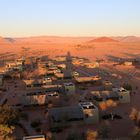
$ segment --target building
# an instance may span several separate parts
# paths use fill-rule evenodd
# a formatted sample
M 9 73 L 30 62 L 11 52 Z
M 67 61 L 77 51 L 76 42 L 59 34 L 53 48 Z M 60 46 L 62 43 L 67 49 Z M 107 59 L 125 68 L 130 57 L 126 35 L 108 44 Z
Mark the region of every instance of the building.
M 59 100 L 59 93 L 57 92 L 51 92 L 39 91 L 36 91 L 32 92 L 27 92 L 22 98 L 22 102 L 21 102 L 23 106 L 27 106 L 30 105 L 28 106 L 33 105 L 47 105 L 51 100 L 52 104 L 54 101 L 54 103 Z
M 6 69 L 9 71 L 17 71 L 15 70 L 22 71 L 24 68 L 24 61 L 18 59 L 17 61 L 11 62 L 6 62 Z
M 79 104 L 82 109 L 84 114 L 84 119 L 85 123 L 89 124 L 94 123 L 98 123 L 99 121 L 99 112 L 97 107 L 91 102 L 83 102 L 79 103 Z
M 28 93 L 25 95 L 24 96 L 22 99 L 22 105 L 24 106 L 39 105 L 43 105 L 48 104 L 47 95 L 48 94 L 43 94 L 36 92 L 31 92 L 33 93 Z
M 91 76 L 89 77 L 75 77 L 75 82 L 78 84 L 84 84 L 82 85 L 87 84 L 101 85 L 102 84 L 101 81 L 101 77 L 97 76 Z
M 60 85 L 47 85 L 49 86 L 39 87 L 34 87 L 27 90 L 25 92 L 21 98 L 22 98 L 21 101 L 21 102 L 23 106 L 38 105 L 43 105 L 48 104 L 48 101 L 55 101 L 55 99 L 58 100 L 59 98 L 59 97 L 58 93 L 61 92 L 62 88 L 62 86 Z
M 64 90 L 65 93 L 68 94 L 74 94 L 76 89 L 75 84 L 71 82 L 67 83 L 65 83 L 63 84 Z
M 112 91 L 118 94 L 120 103 L 130 103 L 130 91 L 127 90 L 122 87 L 118 88 L 114 88 L 111 90 L 114 90 Z
M 43 84 L 48 85 L 52 85 L 52 79 L 48 77 L 43 79 Z
M 51 123 L 50 122 L 51 126 L 49 127 L 53 128 L 54 127 L 59 127 L 57 126 L 62 127 L 69 126 L 71 124 L 80 124 L 78 125 L 86 124 L 90 124 L 97 123 L 99 120 L 99 114 L 98 109 L 93 103 L 89 102 L 82 102 L 77 105 L 73 106 L 69 106 L 56 108 L 52 108 L 48 110 L 48 117 Z
M 103 86 L 104 90 L 112 90 L 113 86 L 112 82 L 111 82 L 107 80 L 105 81 L 103 81 Z
M 130 61 L 126 61 L 125 60 L 124 65 L 128 66 L 132 66 L 134 64 Z
M 110 90 L 97 91 L 93 91 L 87 95 L 88 100 L 89 99 L 94 100 L 98 103 L 99 102 L 105 101 L 110 99 L 120 103 L 130 103 L 130 91 L 128 91 L 125 89 L 121 87 L 122 88 L 112 88 L 111 92 Z
M 26 88 L 36 87 L 40 87 L 46 85 L 52 85 L 52 79 L 50 78 L 45 78 L 41 79 L 28 79 L 30 80 L 26 79 L 28 80 L 23 80 L 24 84 L 25 82 Z
M 110 99 L 115 101 L 119 101 L 119 97 L 117 93 L 115 92 L 113 92 L 108 90 L 105 90 L 101 91 L 90 91 L 92 92 L 88 94 L 87 97 L 89 99 L 94 100 L 98 103 L 99 102 L 105 101 Z
M 84 67 L 85 66 L 88 68 L 98 68 L 99 67 L 99 63 L 97 62 L 93 62 L 95 63 L 87 62 L 89 63 L 84 63 Z
M 81 75 L 77 72 L 75 71 L 73 72 L 72 73 L 73 77 L 77 77 Z
M 58 126 L 57 127 L 59 126 L 63 127 L 69 125 L 71 123 L 76 123 L 80 122 L 84 120 L 84 115 L 81 107 L 77 105 L 75 106 L 68 106 L 64 107 L 54 108 L 48 110 L 48 116 L 51 123 L 51 127 L 50 125 L 51 128 Z
M 56 76 L 57 80 L 61 80 L 64 79 L 64 74 L 62 73 L 55 73 L 55 78 Z
M 24 65 L 25 61 L 25 59 L 21 58 L 16 60 L 17 65 Z
M 66 61 L 66 57 L 64 56 L 57 56 L 53 59 L 58 62 L 62 62 Z

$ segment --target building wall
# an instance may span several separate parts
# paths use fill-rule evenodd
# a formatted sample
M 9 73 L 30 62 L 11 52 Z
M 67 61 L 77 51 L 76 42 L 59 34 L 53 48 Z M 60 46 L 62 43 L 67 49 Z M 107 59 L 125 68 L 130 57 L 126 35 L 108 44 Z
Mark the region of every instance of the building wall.
M 120 103 L 130 103 L 130 92 L 128 91 L 124 92 L 120 92 L 119 94 L 120 98 L 119 99 Z
M 70 85 L 72 86 L 64 86 L 65 93 L 68 94 L 74 94 L 75 92 L 75 85 Z
M 99 121 L 99 112 L 97 108 L 95 109 L 84 109 L 83 111 L 85 115 L 85 120 L 84 118 L 85 122 L 85 123 L 90 124 L 94 123 L 98 123 Z
M 36 104 L 41 105 L 43 105 L 47 103 L 48 103 L 47 96 L 48 95 L 35 95 L 29 96 L 25 95 L 22 100 L 22 104 L 25 105 L 38 105 Z

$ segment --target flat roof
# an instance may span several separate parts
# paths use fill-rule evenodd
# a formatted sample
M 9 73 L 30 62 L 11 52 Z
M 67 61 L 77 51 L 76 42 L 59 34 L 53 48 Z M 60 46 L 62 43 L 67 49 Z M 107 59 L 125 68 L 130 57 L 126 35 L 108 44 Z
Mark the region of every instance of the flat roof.
M 78 82 L 84 82 L 93 81 L 97 81 L 101 79 L 101 77 L 99 76 L 93 76 L 89 77 L 75 77 L 75 80 Z
M 66 118 L 69 120 L 70 119 L 83 119 L 84 117 L 84 115 L 81 107 L 77 105 L 75 106 L 70 106 L 55 108 L 49 109 L 49 113 L 48 111 L 50 118 L 51 116 L 53 120 L 56 121 L 61 121 Z
M 118 97 L 118 93 L 116 92 L 105 90 L 103 91 L 91 91 L 91 95 L 101 98 L 112 97 Z
M 70 82 L 66 83 L 64 83 L 64 86 L 74 86 L 74 83 Z
M 23 137 L 23 140 L 46 140 L 45 136 L 43 135 L 37 135 L 35 136 L 31 136 Z
M 63 78 L 64 76 L 64 74 L 62 73 L 55 73 L 55 76 L 58 78 Z
M 81 109 L 97 109 L 97 107 L 91 102 L 82 102 L 78 104 L 83 108 Z
M 103 81 L 103 84 L 106 85 L 112 85 L 112 82 L 111 82 L 107 80 Z

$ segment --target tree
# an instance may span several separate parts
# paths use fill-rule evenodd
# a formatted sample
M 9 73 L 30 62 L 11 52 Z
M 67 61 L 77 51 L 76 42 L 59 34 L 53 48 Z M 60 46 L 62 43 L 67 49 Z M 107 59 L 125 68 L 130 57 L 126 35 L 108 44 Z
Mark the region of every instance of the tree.
M 135 127 L 132 133 L 131 138 L 133 140 L 140 140 L 140 111 L 135 108 L 132 108 L 132 110 L 129 116 L 132 121 L 134 122 L 135 126 Z
M 6 125 L 2 125 L 1 123 L 0 128 L 0 139 L 5 140 L 14 140 L 14 136 L 13 138 L 12 134 L 15 128 L 13 126 L 9 127 Z
M 0 124 L 4 124 L 9 126 L 14 125 L 18 122 L 20 114 L 20 113 L 7 106 L 0 106 Z
M 14 140 L 13 136 L 12 135 L 15 128 L 15 126 L 18 122 L 19 118 L 19 112 L 18 112 L 7 106 L 0 106 L 0 139 L 5 140 Z
M 112 108 L 117 106 L 117 103 L 110 99 L 109 100 L 101 102 L 100 104 L 99 102 L 99 108 L 100 106 L 101 110 L 106 110 L 108 108 Z
M 96 140 L 98 135 L 98 132 L 97 131 L 89 130 L 88 129 L 86 136 L 86 140 Z
M 135 108 L 132 108 L 132 110 L 129 116 L 131 120 L 135 123 L 136 126 L 140 128 L 140 111 Z

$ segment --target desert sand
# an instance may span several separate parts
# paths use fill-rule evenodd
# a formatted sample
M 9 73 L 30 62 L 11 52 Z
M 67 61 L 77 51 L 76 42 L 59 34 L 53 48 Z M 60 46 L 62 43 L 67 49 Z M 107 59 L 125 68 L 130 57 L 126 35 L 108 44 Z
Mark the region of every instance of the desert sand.
M 19 54 L 23 51 L 22 47 L 29 48 L 29 50 L 30 54 L 34 54 L 34 55 L 41 51 L 45 54 L 51 56 L 51 57 L 59 55 L 65 55 L 67 51 L 70 51 L 72 55 L 86 57 L 92 60 L 99 59 L 105 59 L 105 58 L 109 59 L 126 58 L 130 58 L 137 57 L 140 53 L 140 38 L 138 37 L 131 36 L 127 37 L 67 37 L 47 36 L 41 36 L 37 37 L 17 38 L 8 38 L 0 37 L 0 53 L 1 53 L 9 52 L 21 55 Z

